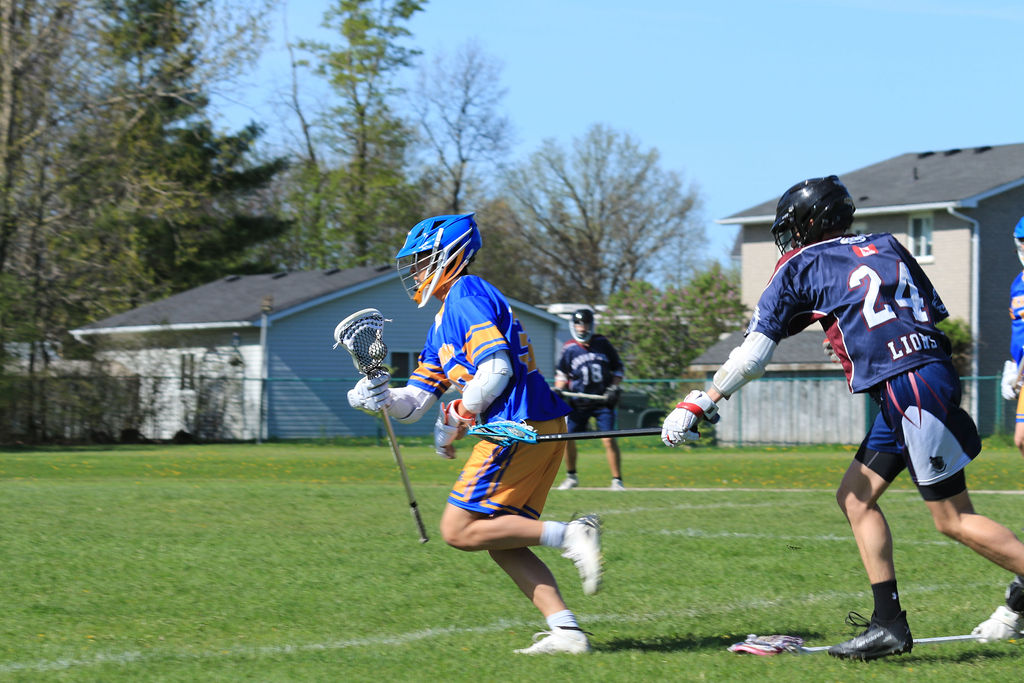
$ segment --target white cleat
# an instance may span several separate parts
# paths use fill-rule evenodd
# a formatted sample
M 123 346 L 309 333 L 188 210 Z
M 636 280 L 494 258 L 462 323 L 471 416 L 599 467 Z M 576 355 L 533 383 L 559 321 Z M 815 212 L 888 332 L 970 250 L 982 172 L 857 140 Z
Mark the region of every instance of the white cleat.
M 591 514 L 570 521 L 566 527 L 562 545 L 564 557 L 572 560 L 579 572 L 582 582 L 583 592 L 588 595 L 595 594 L 600 589 L 602 578 L 601 531 L 601 520 L 597 515 Z
M 615 491 L 625 491 L 626 489 L 621 479 L 613 478 L 610 486 L 610 490 Z
M 557 488 L 557 490 L 570 490 L 578 486 L 578 479 L 577 475 L 573 474 L 567 474 L 566 478 Z
M 999 606 L 988 619 L 980 624 L 972 631 L 972 635 L 977 636 L 980 642 L 987 643 L 1016 638 L 1022 635 L 1018 628 L 1019 615 L 1005 606 Z
M 534 635 L 534 643 L 526 648 L 514 650 L 515 653 L 532 655 L 537 654 L 581 654 L 591 651 L 588 639 L 582 630 L 555 628 L 550 631 L 542 631 Z

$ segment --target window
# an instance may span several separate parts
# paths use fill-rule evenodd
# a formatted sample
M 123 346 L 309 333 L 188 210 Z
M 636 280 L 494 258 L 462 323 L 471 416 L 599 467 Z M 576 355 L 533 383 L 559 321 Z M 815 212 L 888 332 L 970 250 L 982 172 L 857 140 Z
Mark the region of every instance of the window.
M 418 356 L 418 352 L 414 352 L 392 351 L 390 364 L 392 371 L 392 376 L 396 378 L 408 378 L 417 365 Z
M 195 358 L 194 354 L 182 354 L 180 358 L 180 389 L 185 390 L 190 390 L 195 389 Z
M 908 229 L 909 247 L 911 254 L 917 258 L 932 258 L 933 220 L 930 214 L 922 215 L 911 215 Z

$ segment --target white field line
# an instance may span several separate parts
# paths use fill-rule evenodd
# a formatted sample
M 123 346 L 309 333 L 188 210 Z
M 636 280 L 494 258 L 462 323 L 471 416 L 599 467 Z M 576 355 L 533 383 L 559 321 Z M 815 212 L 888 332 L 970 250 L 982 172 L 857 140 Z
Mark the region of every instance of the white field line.
M 165 650 L 102 652 L 86 657 L 63 658 L 33 661 L 0 663 L 0 673 L 56 671 L 109 664 L 123 665 L 165 660 L 182 661 L 197 661 L 243 657 L 250 658 L 275 657 L 284 654 L 341 650 L 365 647 L 398 647 L 412 643 L 450 635 L 499 632 L 512 628 L 525 628 L 536 625 L 537 621 L 509 620 L 504 619 L 474 627 L 440 627 L 390 634 L 380 634 L 352 639 L 330 640 L 322 642 L 251 647 L 237 647 L 193 652 Z M 829 591 L 782 599 L 745 598 L 742 602 L 729 603 L 704 607 L 631 614 L 579 614 L 582 623 L 644 623 L 675 619 L 698 619 L 707 616 L 774 608 L 789 605 L 864 599 L 864 591 Z M 975 582 L 970 584 L 923 586 L 900 589 L 904 595 L 976 588 L 992 588 L 988 583 Z
M 734 492 L 773 493 L 809 493 L 834 492 L 835 488 L 761 488 L 739 487 L 706 488 L 684 487 L 646 487 L 634 488 L 630 487 L 623 491 L 616 492 L 620 495 L 625 495 L 633 493 L 656 492 L 726 493 Z M 1024 489 L 1012 490 L 995 490 L 973 489 L 969 488 L 969 494 L 1024 495 Z M 609 487 L 577 487 L 570 490 L 568 494 L 553 489 L 552 493 L 556 495 L 571 495 L 571 492 L 592 491 L 610 491 Z M 911 494 L 918 495 L 917 489 L 890 489 L 883 495 L 890 496 L 896 494 Z
M 311 643 L 260 647 L 232 648 L 198 652 L 168 651 L 127 651 L 116 653 L 97 653 L 90 657 L 0 663 L 0 674 L 23 671 L 49 671 L 112 664 L 126 664 L 165 659 L 188 661 L 232 657 L 259 657 L 293 653 L 336 650 L 359 647 L 396 646 L 451 634 L 490 633 L 513 627 L 527 627 L 528 622 L 501 620 L 488 625 L 473 627 L 443 627 L 389 635 L 383 634 L 364 638 Z M 704 615 L 771 607 L 799 600 L 792 598 L 788 600 L 748 600 L 741 604 L 714 606 L 702 610 L 694 609 L 633 615 L 585 615 L 587 621 L 639 622 L 673 618 L 698 618 Z M 634 533 L 652 533 L 700 538 L 724 537 L 814 541 L 851 541 L 850 537 L 829 535 L 813 536 L 796 536 L 731 532 L 709 532 L 693 529 L 676 529 Z M 822 493 L 830 489 L 751 489 L 643 488 L 629 491 L 674 491 L 704 493 L 741 492 Z M 669 510 L 774 507 L 776 502 L 754 503 L 671 504 Z M 862 597 L 860 592 L 831 592 L 803 597 L 799 602 L 811 602 Z M 602 516 L 664 510 L 666 505 L 652 508 L 636 507 L 602 511 Z M 902 588 L 903 594 L 947 590 L 949 586 Z M 900 544 L 957 545 L 947 541 L 904 541 Z M 976 491 L 971 493 L 1020 494 L 1024 491 Z M 579 488 L 574 490 L 607 490 Z M 895 491 L 913 494 L 917 491 Z
M 852 543 L 854 540 L 852 535 L 834 535 L 830 534 L 810 536 L 799 535 L 767 534 L 743 532 L 709 532 L 699 529 L 667 529 L 652 531 L 630 531 L 629 534 L 657 534 L 671 536 L 683 536 L 693 538 L 729 538 L 786 541 L 815 541 Z M 947 540 L 905 540 L 901 539 L 896 544 L 901 545 L 956 546 L 961 544 Z

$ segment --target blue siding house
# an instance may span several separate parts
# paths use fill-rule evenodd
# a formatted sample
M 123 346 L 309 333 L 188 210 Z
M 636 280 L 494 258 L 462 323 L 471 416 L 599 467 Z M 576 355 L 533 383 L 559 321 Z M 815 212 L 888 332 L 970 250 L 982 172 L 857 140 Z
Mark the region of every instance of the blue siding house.
M 170 439 L 181 430 L 202 439 L 235 440 L 285 439 L 377 435 L 381 427 L 379 419 L 350 408 L 345 394 L 359 377 L 346 350 L 332 348 L 335 324 L 357 310 L 374 307 L 392 321 L 383 329 L 394 377 L 408 377 L 440 303 L 433 301 L 420 310 L 410 301 L 393 266 L 381 266 L 240 276 L 233 275 L 71 331 L 77 339 L 93 343 L 112 374 L 140 379 L 140 401 L 152 409 L 140 431 L 150 439 Z M 550 382 L 565 327 L 564 319 L 533 306 L 510 299 L 513 310 L 529 333 L 540 370 Z M 410 425 L 394 424 L 398 435 L 430 434 L 432 419 Z

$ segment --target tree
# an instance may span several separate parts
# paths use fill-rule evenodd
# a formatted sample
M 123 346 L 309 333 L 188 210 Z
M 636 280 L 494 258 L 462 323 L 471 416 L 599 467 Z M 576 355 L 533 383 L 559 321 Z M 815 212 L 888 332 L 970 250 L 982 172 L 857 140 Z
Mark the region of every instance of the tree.
M 541 279 L 533 269 L 527 266 L 521 255 L 529 251 L 529 244 L 524 240 L 521 223 L 503 199 L 485 200 L 478 208 L 477 220 L 483 245 L 470 266 L 471 271 L 493 283 L 506 295 L 524 302 L 535 304 L 545 303 Z
M 251 126 L 233 136 L 214 133 L 205 112 L 209 92 L 220 79 L 232 77 L 259 44 L 261 6 L 247 3 L 233 7 L 231 0 L 0 0 L 0 287 L 0 354 L 15 347 L 28 380 L 27 403 L 43 385 L 36 383 L 71 327 L 127 308 L 160 293 L 186 287 L 228 265 L 245 266 L 245 248 L 282 226 L 261 212 L 257 195 L 279 164 L 251 164 L 247 154 L 259 130 Z M 43 429 L 30 414 L 26 429 L 30 438 Z
M 437 54 L 429 66 L 421 69 L 412 102 L 418 124 L 418 132 L 429 151 L 430 160 L 424 172 L 423 181 L 431 213 L 453 214 L 462 213 L 475 201 L 480 204 L 489 173 L 499 166 L 510 145 L 511 127 L 508 118 L 500 114 L 498 108 L 507 90 L 499 86 L 501 65 L 486 56 L 476 42 L 470 41 L 462 45 L 453 55 Z
M 747 321 L 747 312 L 740 301 L 739 272 L 726 270 L 716 262 L 694 274 L 685 286 L 669 286 L 662 290 L 645 281 L 634 281 L 610 297 L 602 318 L 603 333 L 620 346 L 627 360 L 630 376 L 636 378 L 676 378 L 684 375 L 690 362 L 718 340 L 721 334 L 741 329 Z
M 303 123 L 304 148 L 296 153 L 296 170 L 284 195 L 284 210 L 290 210 L 310 238 L 298 240 L 306 247 L 303 265 L 317 267 L 362 265 L 391 259 L 416 216 L 416 190 L 406 176 L 409 128 L 393 110 L 393 99 L 402 91 L 396 84 L 396 74 L 410 65 L 417 52 L 399 43 L 410 32 L 401 25 L 422 7 L 411 0 L 339 0 L 325 13 L 323 27 L 335 30 L 344 42 L 339 46 L 313 41 L 299 41 L 298 47 L 312 55 L 314 72 L 325 78 L 341 102 L 319 115 L 312 124 L 298 106 L 297 96 L 292 102 Z M 309 65 L 300 59 L 297 66 Z
M 696 188 L 684 189 L 678 174 L 660 169 L 657 149 L 644 150 L 627 134 L 596 124 L 581 138 L 575 140 L 569 153 L 550 140 L 507 176 L 506 188 L 513 208 L 519 215 L 530 250 L 519 257 L 544 280 L 544 293 L 548 298 L 600 304 L 612 293 L 639 279 L 675 281 L 696 261 L 704 242 L 703 228 L 695 221 L 699 202 Z

